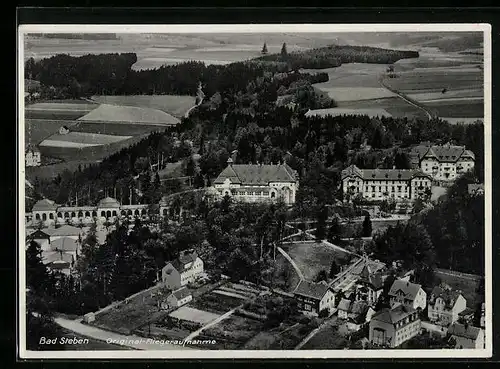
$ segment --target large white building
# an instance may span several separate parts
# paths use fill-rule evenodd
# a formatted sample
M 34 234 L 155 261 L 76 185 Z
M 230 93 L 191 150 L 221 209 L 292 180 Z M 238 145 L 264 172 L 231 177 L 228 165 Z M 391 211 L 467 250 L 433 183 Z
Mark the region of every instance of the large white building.
M 392 198 L 397 201 L 406 199 L 411 201 L 416 199 L 431 189 L 432 183 L 432 178 L 428 175 L 419 170 L 381 169 L 361 169 L 354 165 L 352 165 L 342 171 L 342 188 L 345 200 L 348 196 L 351 198 L 361 195 L 364 199 L 369 200 L 378 201 Z
M 195 251 L 191 250 L 186 250 L 181 252 L 178 258 L 167 263 L 163 268 L 161 278 L 166 287 L 173 290 L 178 289 L 194 281 L 204 274 L 204 264 Z
M 440 146 L 427 144 L 424 143 L 412 148 L 410 153 L 411 161 L 414 166 L 419 168 L 425 173 L 431 176 L 434 180 L 441 181 L 453 181 L 458 177 L 467 172 L 473 170 L 475 162 L 475 157 L 474 153 L 463 146 L 456 146 L 448 144 Z
M 228 159 L 228 165 L 219 175 L 214 182 L 214 187 L 220 196 L 229 196 L 239 201 L 250 202 L 262 202 L 275 201 L 281 197 L 287 205 L 295 203 L 295 199 L 299 184 L 297 172 L 285 163 L 281 164 L 233 164 L 232 159 Z

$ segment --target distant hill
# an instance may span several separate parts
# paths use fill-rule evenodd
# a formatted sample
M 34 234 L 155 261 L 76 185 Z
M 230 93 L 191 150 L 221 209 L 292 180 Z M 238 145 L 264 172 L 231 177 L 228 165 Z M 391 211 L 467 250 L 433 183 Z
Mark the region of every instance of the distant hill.
M 71 39 L 94 40 L 116 40 L 120 38 L 114 33 L 57 33 L 46 33 L 42 34 L 38 33 L 39 34 L 30 34 L 33 36 L 43 38 L 48 38 Z

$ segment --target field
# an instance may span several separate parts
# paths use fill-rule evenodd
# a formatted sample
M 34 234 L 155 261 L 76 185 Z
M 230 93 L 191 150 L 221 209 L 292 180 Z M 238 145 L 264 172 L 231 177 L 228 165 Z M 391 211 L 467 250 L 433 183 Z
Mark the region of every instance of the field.
M 171 313 L 169 316 L 175 318 L 182 320 L 185 320 L 198 323 L 204 325 L 218 318 L 220 315 L 216 314 L 186 306 L 183 306 Z
M 62 100 L 57 102 L 53 101 L 30 104 L 25 107 L 25 119 L 43 119 L 66 120 L 74 120 L 79 118 L 90 112 L 94 109 L 98 107 L 98 104 L 92 104 L 82 100 Z
M 58 134 L 52 135 L 42 142 L 41 141 L 40 146 L 67 147 L 82 147 L 93 146 L 106 145 L 118 142 L 132 138 L 131 136 L 123 136 L 100 134 L 96 133 L 76 132 L 70 132 L 64 135 Z
M 283 245 L 282 247 L 291 257 L 301 271 L 305 279 L 312 281 L 318 274 L 321 270 L 325 270 L 328 275 L 333 260 L 335 260 L 338 265 L 344 264 L 349 255 L 339 250 L 335 250 L 328 246 L 322 243 L 308 242 L 310 243 L 296 243 L 288 245 Z
M 115 122 L 117 123 L 121 123 L 125 122 L 137 124 L 153 124 L 167 127 L 166 126 L 178 124 L 181 121 L 171 115 L 157 109 L 132 106 L 121 106 L 105 104 L 101 104 L 100 106 L 82 117 L 78 118 L 79 121 Z
M 222 315 L 230 310 L 239 306 L 244 302 L 242 299 L 236 297 L 219 294 L 216 293 L 212 292 L 204 294 L 201 298 L 196 298 L 191 302 L 187 306 L 191 308 L 208 312 L 214 314 Z
M 171 95 L 139 95 L 117 96 L 111 96 L 93 96 L 92 99 L 101 104 L 106 104 L 126 106 L 131 106 L 157 109 L 179 118 L 183 117 L 188 110 L 195 105 L 195 98 L 191 96 Z
M 480 283 L 480 276 L 471 275 L 467 274 L 463 274 L 452 271 L 440 269 L 437 269 L 435 272 L 436 277 L 456 290 L 460 290 L 467 301 L 467 308 L 475 309 L 477 304 L 484 301 L 484 297 L 476 291 Z
M 25 144 L 37 145 L 45 139 L 54 134 L 63 126 L 69 126 L 74 123 L 74 121 L 62 120 L 40 119 L 25 119 Z

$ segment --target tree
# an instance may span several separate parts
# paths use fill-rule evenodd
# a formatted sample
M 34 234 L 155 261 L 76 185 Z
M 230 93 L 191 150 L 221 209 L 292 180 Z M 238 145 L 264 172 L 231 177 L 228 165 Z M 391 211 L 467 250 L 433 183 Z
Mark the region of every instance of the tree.
M 264 44 L 261 52 L 263 54 L 267 54 L 268 52 L 267 46 L 265 42 Z
M 365 237 L 371 237 L 372 231 L 372 224 L 369 213 L 367 214 L 364 219 L 362 227 L 362 236 Z
M 335 216 L 332 220 L 329 228 L 328 235 L 328 240 L 331 242 L 338 242 L 340 239 L 341 232 L 341 228 L 340 223 L 338 217 Z
M 26 253 L 26 260 L 25 264 L 26 268 L 26 286 L 32 291 L 36 294 L 40 295 L 45 293 L 49 286 L 49 273 L 47 267 L 43 264 L 42 259 L 42 252 L 40 244 L 34 241 L 31 241 L 28 246 Z
M 328 216 L 328 209 L 327 207 L 323 205 L 317 211 L 316 217 L 317 219 L 317 225 L 315 234 L 317 242 L 322 240 L 325 239 L 326 233 L 326 224 Z
M 283 43 L 281 50 L 281 56 L 283 57 L 287 57 L 288 55 L 286 43 Z
M 322 281 L 326 281 L 328 280 L 328 276 L 326 271 L 325 270 L 321 270 L 318 274 L 315 279 L 315 282 L 318 283 Z
M 335 275 L 339 273 L 340 269 L 338 265 L 337 264 L 335 259 L 333 259 L 331 265 L 329 274 L 329 278 L 332 279 L 336 276 Z

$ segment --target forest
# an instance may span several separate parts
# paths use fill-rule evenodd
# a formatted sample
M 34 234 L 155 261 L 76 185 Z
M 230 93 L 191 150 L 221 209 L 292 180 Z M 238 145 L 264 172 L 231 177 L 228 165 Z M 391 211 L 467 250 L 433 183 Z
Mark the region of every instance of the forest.
M 272 54 L 261 56 L 256 60 L 264 61 L 268 61 L 287 64 L 291 69 L 296 70 L 301 68 L 308 69 L 321 69 L 337 67 L 345 63 L 363 63 L 392 64 L 399 60 L 406 58 L 418 58 L 420 54 L 416 51 L 402 51 L 362 46 L 345 46 L 335 45 L 303 51 L 292 52 L 288 53 L 284 43 L 280 54 Z

